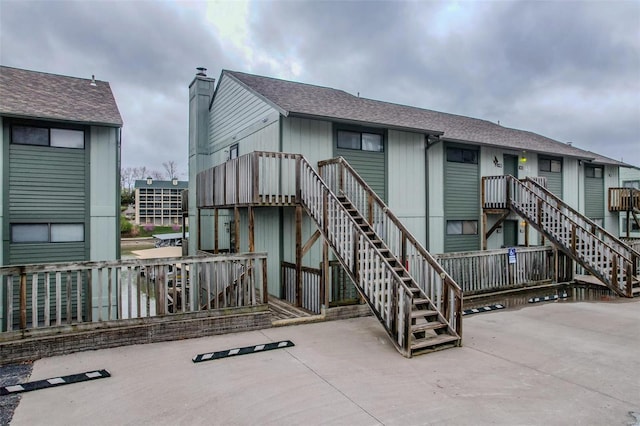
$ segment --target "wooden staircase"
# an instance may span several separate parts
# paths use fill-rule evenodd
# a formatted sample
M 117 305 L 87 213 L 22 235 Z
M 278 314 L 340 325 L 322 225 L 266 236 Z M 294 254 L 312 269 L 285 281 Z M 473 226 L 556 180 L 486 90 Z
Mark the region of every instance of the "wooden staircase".
M 334 191 L 315 171 L 303 157 L 300 166 L 300 192 L 298 198 L 329 244 L 344 269 L 356 285 L 359 292 L 388 333 L 397 349 L 405 356 L 409 357 L 422 353 L 460 345 L 462 330 L 462 292 L 452 279 L 428 253 L 391 214 L 386 206 L 342 158 L 321 163 L 321 169 L 336 166 L 331 170 L 342 175 L 341 181 L 358 182 L 357 189 L 366 194 L 369 201 L 368 208 L 364 209 L 349 196 L 349 191 L 336 187 Z M 395 246 L 402 246 L 403 255 L 399 255 L 395 247 L 390 247 L 387 239 L 381 237 L 381 222 L 371 220 L 375 204 L 380 206 L 378 218 L 396 229 L 402 237 Z M 417 274 L 410 274 L 411 264 L 415 265 Z M 391 227 L 387 226 L 387 235 Z
M 527 178 L 522 181 L 510 176 L 483 177 L 483 208 L 507 208 L 517 213 L 558 248 L 576 261 L 613 291 L 622 296 L 629 297 L 640 296 L 640 283 L 637 275 L 640 268 L 640 254 L 585 216 L 578 212 L 534 180 Z

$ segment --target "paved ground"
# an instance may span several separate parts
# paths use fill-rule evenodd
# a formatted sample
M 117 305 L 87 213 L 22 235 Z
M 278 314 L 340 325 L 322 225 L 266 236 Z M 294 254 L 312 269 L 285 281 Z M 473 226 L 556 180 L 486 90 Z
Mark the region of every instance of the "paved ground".
M 285 425 L 422 425 L 426 424 L 477 425 L 492 424 L 515 425 L 640 425 L 632 413 L 640 413 L 640 300 L 611 303 L 552 303 L 465 317 L 464 347 L 405 359 L 394 350 L 381 326 L 372 317 L 278 328 L 197 339 L 86 352 L 35 361 L 30 381 L 99 369 L 110 370 L 111 378 L 25 393 L 14 415 L 12 425 L 130 424 Z M 195 354 L 288 339 L 294 341 L 295 347 L 195 364 L 190 361 Z

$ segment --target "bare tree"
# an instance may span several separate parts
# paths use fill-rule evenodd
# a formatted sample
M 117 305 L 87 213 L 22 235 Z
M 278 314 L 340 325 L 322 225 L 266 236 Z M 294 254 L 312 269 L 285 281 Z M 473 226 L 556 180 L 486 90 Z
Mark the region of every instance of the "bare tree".
M 162 163 L 163 166 L 165 170 L 169 180 L 173 180 L 175 177 L 177 180 L 179 174 L 177 169 L 177 165 L 175 161 L 171 160 L 170 161 Z
M 149 173 L 149 177 L 150 177 L 155 180 L 165 180 L 165 174 L 159 171 L 155 170 L 151 170 Z
M 120 176 L 120 180 L 121 190 L 132 191 L 134 183 L 136 178 L 135 173 L 135 169 L 130 167 L 126 167 L 121 169 Z

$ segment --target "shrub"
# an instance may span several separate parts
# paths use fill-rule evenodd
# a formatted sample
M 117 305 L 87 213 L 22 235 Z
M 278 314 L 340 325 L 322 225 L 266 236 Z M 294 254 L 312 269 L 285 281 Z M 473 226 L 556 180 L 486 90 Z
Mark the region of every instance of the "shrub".
M 150 232 L 154 231 L 155 227 L 155 225 L 153 224 L 145 224 L 143 227 L 143 228 L 146 232 Z
M 133 224 L 127 220 L 125 216 L 121 216 L 120 219 L 120 230 L 121 234 L 130 234 L 132 230 L 133 226 Z
M 176 224 L 175 223 L 172 227 L 172 230 L 176 232 L 179 232 L 181 230 L 181 226 Z

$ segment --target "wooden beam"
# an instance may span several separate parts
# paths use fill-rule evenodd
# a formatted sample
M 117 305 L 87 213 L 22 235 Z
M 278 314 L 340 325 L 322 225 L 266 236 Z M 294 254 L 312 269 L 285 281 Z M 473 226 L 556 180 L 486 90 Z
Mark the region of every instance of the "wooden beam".
M 218 254 L 219 252 L 219 209 L 215 208 L 214 211 L 214 254 Z
M 296 279 L 296 306 L 302 306 L 302 206 L 298 204 L 295 212 L 296 244 L 295 248 L 296 252 L 295 266 L 296 265 L 295 271 Z
M 197 233 L 196 237 L 197 241 L 196 246 L 197 244 L 197 250 L 201 250 L 201 210 L 199 207 L 197 210 Z
M 496 231 L 509 215 L 511 211 L 506 211 L 498 220 L 489 230 L 486 234 L 485 239 L 485 244 L 487 239 Z M 485 216 L 485 221 L 486 219 L 486 214 Z M 485 249 L 486 251 L 486 246 Z
M 320 231 L 316 230 L 314 233 L 304 245 L 302 248 L 302 252 L 301 255 L 303 258 L 312 247 L 319 238 L 321 235 Z
M 329 306 L 329 285 L 330 281 L 329 252 L 329 245 L 326 239 L 323 240 L 322 255 L 322 265 L 321 288 L 321 301 L 327 309 Z
M 253 207 L 249 206 L 248 208 L 249 230 L 248 243 L 249 245 L 248 250 L 249 252 L 253 252 L 255 251 L 254 240 L 254 211 Z
M 234 252 L 239 254 L 240 250 L 240 214 L 239 209 L 238 207 L 234 207 L 234 223 L 235 241 Z

